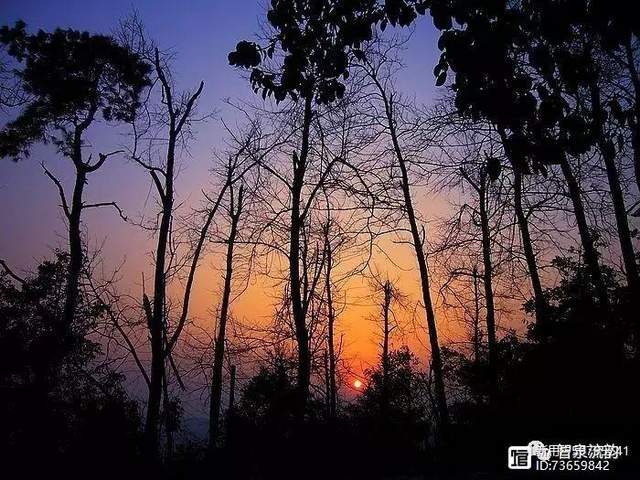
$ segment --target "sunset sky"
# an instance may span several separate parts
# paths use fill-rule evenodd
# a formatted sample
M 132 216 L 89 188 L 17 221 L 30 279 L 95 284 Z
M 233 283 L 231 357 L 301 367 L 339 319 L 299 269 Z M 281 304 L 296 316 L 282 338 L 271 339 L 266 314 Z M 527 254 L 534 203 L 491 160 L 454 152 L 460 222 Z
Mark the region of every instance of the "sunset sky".
M 44 468 L 80 478 L 116 478 L 126 471 L 145 478 L 324 479 L 511 478 L 511 470 L 615 472 L 615 478 L 636 478 L 640 467 L 640 396 L 628 385 L 640 375 L 640 249 L 640 22 L 623 1 L 307 0 L 0 0 L 0 323 L 0 449 L 9 461 L 0 466 L 30 478 Z
M 195 88 L 201 79 L 206 82 L 199 111 L 216 111 L 215 117 L 205 125 L 200 125 L 189 156 L 183 155 L 177 185 L 178 203 L 183 202 L 182 213 L 202 202 L 201 190 L 209 188 L 209 170 L 213 151 L 223 149 L 225 137 L 220 120 L 232 125 L 236 120 L 233 110 L 225 105 L 224 99 L 252 98 L 253 94 L 247 83 L 227 62 L 227 55 L 239 40 L 255 38 L 265 7 L 252 0 L 202 0 L 186 2 L 113 0 L 109 2 L 4 0 L 0 9 L 2 25 L 23 19 L 29 31 L 65 27 L 109 34 L 135 8 L 152 38 L 164 49 L 175 52 L 174 71 L 179 88 Z M 39 164 L 42 160 L 68 184 L 72 178 L 68 160 L 59 158 L 51 147 L 37 146 L 30 158 L 17 164 L 7 160 L 0 161 L 0 201 L 5 207 L 0 214 L 0 257 L 19 271 L 27 270 L 49 255 L 53 247 L 65 247 L 66 233 L 55 188 L 43 174 Z M 101 247 L 110 269 L 124 262 L 121 272 L 123 288 L 139 297 L 142 271 L 149 277 L 152 242 L 148 233 L 134 225 L 124 223 L 113 211 L 88 211 L 83 218 L 91 248 Z M 153 194 L 148 174 L 121 156 L 90 177 L 86 193 L 88 201 L 117 201 L 131 220 L 154 212 Z M 378 349 L 374 333 L 376 326 L 367 319 L 373 308 L 368 280 L 355 278 L 340 295 L 347 307 L 339 320 L 339 330 L 345 334 L 346 355 L 357 373 L 374 361 Z M 421 21 L 409 42 L 404 57 L 406 68 L 398 78 L 398 88 L 407 96 L 414 96 L 419 103 L 429 103 L 435 94 L 432 70 L 438 54 L 434 30 L 428 21 Z M 222 274 L 215 267 L 220 258 L 210 254 L 203 262 L 197 278 L 190 313 L 203 328 L 213 327 L 212 311 L 217 303 Z M 234 317 L 254 321 L 268 321 L 276 293 L 267 280 L 256 278 L 232 307 Z M 416 306 L 418 287 L 413 255 L 406 247 L 392 246 L 394 260 L 402 269 L 394 268 L 384 257 L 374 258 L 375 270 L 395 280 Z M 127 139 L 96 128 L 89 136 L 96 151 L 115 150 Z M 416 196 L 423 217 L 432 218 L 446 211 L 447 198 L 429 198 L 419 190 Z M 460 335 L 460 326 L 443 318 L 440 329 L 443 343 Z M 414 319 L 421 330 L 414 336 L 426 345 L 423 310 L 417 308 Z M 425 349 L 414 338 L 408 341 L 419 353 Z M 411 317 L 414 311 L 410 309 L 406 316 Z

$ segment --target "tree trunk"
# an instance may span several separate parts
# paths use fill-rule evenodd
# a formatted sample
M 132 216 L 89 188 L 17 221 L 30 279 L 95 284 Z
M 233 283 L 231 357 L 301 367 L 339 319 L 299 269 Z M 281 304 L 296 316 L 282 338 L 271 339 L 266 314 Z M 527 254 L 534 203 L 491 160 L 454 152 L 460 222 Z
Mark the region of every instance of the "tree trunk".
M 598 254 L 587 221 L 579 185 L 573 173 L 567 158 L 563 156 L 560 163 L 561 169 L 566 182 L 573 207 L 583 250 L 583 255 L 596 290 L 596 294 L 600 303 L 600 307 L 607 311 L 609 306 L 608 296 L 598 258 Z
M 548 317 L 548 310 L 538 270 L 537 263 L 530 234 L 527 216 L 525 215 L 522 203 L 522 174 L 515 164 L 510 160 L 511 165 L 514 173 L 514 208 L 519 229 L 524 253 L 534 296 L 534 300 L 536 320 L 536 326 L 544 332 Z M 509 159 L 511 159 L 505 132 L 503 128 L 499 128 L 499 133 L 503 144 L 503 148 Z
M 384 296 L 383 301 L 383 331 L 382 366 L 382 392 L 381 411 L 384 421 L 387 417 L 389 405 L 389 372 L 390 368 L 389 355 L 389 347 L 390 329 L 389 318 L 390 310 L 393 294 L 393 287 L 390 281 L 386 280 L 383 285 L 383 292 Z
M 599 87 L 594 81 L 591 86 L 591 96 L 592 108 L 599 150 L 604 161 L 614 210 L 619 241 L 624 264 L 628 287 L 634 299 L 640 292 L 638 288 L 640 284 L 635 256 L 627 216 L 623 193 L 615 161 L 615 147 L 612 141 L 606 137 L 604 130 L 604 122 L 602 111 Z
M 306 314 L 303 304 L 300 271 L 300 231 L 304 222 L 301 210 L 301 199 L 305 176 L 306 164 L 309 148 L 309 139 L 312 113 L 311 104 L 311 97 L 305 98 L 302 135 L 302 141 L 299 158 L 294 154 L 292 159 L 293 173 L 293 181 L 291 191 L 292 202 L 291 209 L 289 263 L 290 285 L 290 291 L 298 354 L 296 418 L 300 421 L 304 419 L 309 394 L 311 367 L 311 359 L 309 345 L 308 331 L 306 323 Z
M 524 212 L 522 204 L 522 175 L 518 170 L 514 170 L 514 207 L 521 236 L 523 250 L 525 257 L 534 296 L 534 300 L 536 320 L 536 324 L 538 328 L 544 330 L 546 326 L 548 318 L 548 310 L 538 270 L 537 263 L 529 230 L 528 219 Z
M 236 374 L 236 365 L 231 365 L 230 376 L 230 387 L 228 411 L 232 415 L 235 405 L 235 396 Z
M 328 368 L 329 415 L 332 419 L 336 417 L 337 403 L 336 370 L 336 364 L 334 340 L 335 312 L 333 302 L 331 279 L 332 267 L 333 260 L 332 255 L 332 251 L 328 237 L 326 240 L 326 260 L 327 264 L 326 269 L 327 313 L 328 311 L 328 360 L 327 358 Z M 327 231 L 329 227 L 327 224 Z
M 635 117 L 631 123 L 632 142 L 635 178 L 638 190 L 640 191 L 640 78 L 635 64 L 634 55 L 630 38 L 625 47 L 629 72 L 634 90 L 634 99 L 633 104 Z
M 431 351 L 431 368 L 433 372 L 436 403 L 440 424 L 442 440 L 447 438 L 449 420 L 440 348 L 438 341 L 435 313 L 430 292 L 429 274 L 426 257 L 424 253 L 413 205 L 407 169 L 397 136 L 391 103 L 387 97 L 383 87 L 377 84 L 384 102 L 386 117 L 394 150 L 401 172 L 401 185 L 403 192 L 404 204 L 410 228 L 414 250 L 419 269 L 423 302 L 425 310 Z
M 478 273 L 477 268 L 478 267 L 474 266 L 472 274 L 473 275 L 474 295 L 474 322 L 473 339 L 474 359 L 477 363 L 480 359 L 480 305 L 478 279 Z
M 172 219 L 174 188 L 173 183 L 175 152 L 175 123 L 173 115 L 171 115 L 167 156 L 166 176 L 164 190 L 161 194 L 162 205 L 161 220 L 158 235 L 154 276 L 154 289 L 152 315 L 149 324 L 151 340 L 151 371 L 144 439 L 145 456 L 150 460 L 156 460 L 158 455 L 160 410 L 165 372 L 164 325 L 165 321 L 164 314 L 166 291 L 166 256 Z
M 167 374 L 166 369 L 164 370 L 163 385 L 164 418 L 166 441 L 166 457 L 169 461 L 173 458 L 174 448 L 173 426 L 177 419 L 171 417 L 175 412 L 169 410 L 170 401 L 168 387 Z
M 69 260 L 67 274 L 67 280 L 65 296 L 63 324 L 61 328 L 64 343 L 69 341 L 69 332 L 73 325 L 79 294 L 79 280 L 81 273 L 83 262 L 83 255 L 81 233 L 81 214 L 83 206 L 83 192 L 86 181 L 86 172 L 79 158 L 77 162 L 74 160 L 76 167 L 76 175 L 75 182 L 68 220 L 69 252 Z
M 234 210 L 234 194 L 233 187 L 230 188 L 231 200 L 230 206 L 231 216 L 231 224 L 227 247 L 226 260 L 226 267 L 222 301 L 221 304 L 217 338 L 215 344 L 214 358 L 212 374 L 209 427 L 209 452 L 215 450 L 216 444 L 219 434 L 219 425 L 222 390 L 222 375 L 224 356 L 226 326 L 230 301 L 233 271 L 233 255 L 239 219 L 242 210 L 243 194 L 243 188 L 241 185 L 238 197 L 238 203 L 237 210 Z
M 487 208 L 487 203 L 486 186 L 487 182 L 486 173 L 482 173 L 479 186 L 479 210 L 481 227 L 483 264 L 483 281 L 485 293 L 485 299 L 487 315 L 486 319 L 487 329 L 488 357 L 490 370 L 493 377 L 491 381 L 493 387 L 495 386 L 497 362 L 497 343 L 495 317 L 495 311 L 493 285 L 493 268 L 491 256 L 491 244 L 490 229 Z
M 331 393 L 331 389 L 329 377 L 329 370 L 328 351 L 329 350 L 325 349 L 323 355 L 324 378 L 325 382 L 325 405 L 328 418 L 332 418 L 330 401 Z

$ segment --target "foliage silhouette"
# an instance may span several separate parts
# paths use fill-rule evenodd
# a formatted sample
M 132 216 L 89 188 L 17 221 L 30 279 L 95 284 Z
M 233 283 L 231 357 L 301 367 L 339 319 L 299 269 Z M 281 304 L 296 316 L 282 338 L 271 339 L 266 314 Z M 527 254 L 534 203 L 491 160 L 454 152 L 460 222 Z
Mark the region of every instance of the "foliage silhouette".
M 16 286 L 4 273 L 0 274 L 0 388 L 2 392 L 0 406 L 4 434 L 0 446 L 7 458 L 24 472 L 44 466 L 57 467 L 73 466 L 81 471 L 83 466 L 91 467 L 99 462 L 105 466 L 104 473 L 114 471 L 123 465 L 135 465 L 140 443 L 140 420 L 137 404 L 129 399 L 122 384 L 123 377 L 99 361 L 102 346 L 90 337 L 103 319 L 107 306 L 81 295 L 77 313 L 71 328 L 72 342 L 65 341 L 57 326 L 63 319 L 63 305 L 68 255 L 58 252 L 53 260 L 43 262 L 34 275 L 26 278 L 22 284 Z M 39 460 L 34 463 L 35 451 Z
M 639 400 L 637 392 L 626 389 L 627 380 L 638 374 L 638 361 L 630 355 L 630 339 L 634 326 L 625 321 L 625 310 L 629 304 L 625 287 L 621 287 L 615 273 L 610 269 L 604 269 L 614 312 L 609 318 L 601 317 L 595 288 L 586 267 L 571 257 L 554 259 L 554 266 L 559 270 L 560 282 L 556 287 L 546 290 L 551 324 L 541 332 L 535 325 L 530 328 L 528 342 L 510 334 L 499 341 L 499 389 L 494 404 L 487 402 L 489 390 L 486 355 L 478 361 L 467 359 L 463 353 L 447 348 L 445 356 L 449 385 L 462 392 L 452 406 L 457 431 L 455 447 L 471 453 L 462 469 L 497 469 L 494 460 L 502 455 L 508 445 L 534 438 L 551 444 L 560 434 L 566 443 L 579 443 L 588 438 L 605 438 L 624 444 L 634 444 L 637 440 L 637 429 L 640 419 L 635 406 Z M 619 465 L 621 472 L 632 471 L 636 460 Z M 622 398 L 610 393 L 627 391 Z M 534 309 L 533 301 L 528 301 L 526 309 Z
M 74 129 L 80 133 L 87 129 L 99 112 L 105 121 L 131 121 L 141 103 L 140 95 L 149 84 L 148 74 L 150 66 L 124 47 L 120 46 L 109 37 L 71 30 L 56 29 L 52 34 L 41 30 L 36 34 L 27 34 L 25 22 L 17 22 L 14 27 L 3 26 L 0 30 L 0 42 L 6 46 L 8 54 L 24 66 L 16 72 L 29 99 L 19 116 L 4 127 L 0 133 L 0 157 L 10 157 L 16 160 L 29 155 L 30 148 L 34 142 L 53 142 L 64 156 L 74 156 Z
M 294 100 L 312 98 L 318 103 L 330 103 L 343 96 L 345 89 L 343 81 L 348 78 L 349 55 L 352 48 L 357 49 L 364 42 L 372 39 L 371 24 L 381 17 L 375 1 L 369 0 L 358 0 L 350 2 L 334 1 L 323 2 L 313 1 L 277 0 L 272 2 L 266 17 L 273 32 L 268 32 L 269 38 L 267 44 L 263 46 L 245 40 L 238 43 L 235 50 L 228 55 L 230 65 L 251 69 L 250 81 L 256 93 L 261 92 L 263 98 L 273 96 L 278 103 L 289 96 Z M 274 57 L 277 48 L 282 54 L 282 60 L 274 70 L 269 63 Z

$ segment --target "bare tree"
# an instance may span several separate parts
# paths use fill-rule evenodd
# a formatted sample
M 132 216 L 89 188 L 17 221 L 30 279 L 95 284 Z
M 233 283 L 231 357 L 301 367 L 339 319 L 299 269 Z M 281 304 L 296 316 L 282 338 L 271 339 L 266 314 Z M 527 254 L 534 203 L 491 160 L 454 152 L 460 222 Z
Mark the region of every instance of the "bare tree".
M 403 197 L 402 208 L 408 222 L 411 238 L 411 242 L 419 269 L 423 305 L 425 309 L 431 352 L 431 368 L 433 373 L 435 396 L 441 431 L 444 439 L 447 435 L 449 420 L 443 373 L 443 368 L 438 339 L 436 315 L 430 289 L 430 279 L 426 255 L 424 249 L 424 227 L 419 227 L 411 190 L 411 181 L 406 159 L 404 155 L 398 131 L 398 123 L 402 120 L 398 111 L 397 95 L 393 90 L 391 77 L 388 71 L 389 65 L 393 63 L 388 56 L 390 49 L 381 48 L 376 51 L 372 49 L 363 58 L 361 65 L 371 81 L 375 92 L 383 106 L 384 129 L 391 139 L 393 154 L 401 175 L 400 186 Z
M 493 264 L 491 256 L 492 248 L 491 234 L 489 222 L 488 203 L 487 192 L 489 177 L 486 165 L 480 167 L 475 181 L 464 168 L 461 168 L 461 174 L 466 181 L 475 191 L 478 196 L 478 209 L 480 222 L 483 265 L 483 281 L 485 292 L 485 298 L 487 314 L 486 320 L 489 357 L 489 363 L 492 369 L 495 370 L 497 359 L 497 345 L 496 328 L 495 309 L 493 285 Z
M 406 299 L 394 282 L 389 279 L 376 274 L 374 274 L 371 283 L 374 296 L 379 303 L 381 318 L 382 322 L 380 327 L 382 340 L 381 341 L 381 351 L 380 360 L 382 377 L 381 394 L 381 404 L 380 406 L 382 414 L 385 419 L 389 409 L 390 396 L 389 385 L 390 361 L 390 344 L 392 332 L 400 326 L 394 310 L 394 303 L 402 307 Z M 373 319 L 377 323 L 381 322 L 377 315 Z
M 336 365 L 335 338 L 335 331 L 336 311 L 334 303 L 332 279 L 332 271 L 334 264 L 334 253 L 335 245 L 332 245 L 330 235 L 332 224 L 329 212 L 327 221 L 323 227 L 325 255 L 326 261 L 325 288 L 328 328 L 327 339 L 327 363 L 326 368 L 328 379 L 327 386 L 329 401 L 329 418 L 335 418 L 337 407 Z
M 160 109 L 148 118 L 147 123 L 141 127 L 134 124 L 135 145 L 130 157 L 148 172 L 153 181 L 160 205 L 159 224 L 154 227 L 157 233 L 157 243 L 155 251 L 153 294 L 152 305 L 147 309 L 151 348 L 151 364 L 150 383 L 145 428 L 145 453 L 148 458 L 157 458 L 158 452 L 160 413 L 165 377 L 165 362 L 169 351 L 166 347 L 167 341 L 166 295 L 167 283 L 167 257 L 170 241 L 174 211 L 176 164 L 177 150 L 181 143 L 189 139 L 191 124 L 194 120 L 195 107 L 204 87 L 203 81 L 195 91 L 177 94 L 169 73 L 169 65 L 162 59 L 157 46 L 153 51 L 151 60 L 160 90 Z M 162 153 L 155 151 L 155 135 L 148 139 L 149 147 L 144 153 L 140 151 L 139 145 L 154 126 L 161 130 L 165 137 L 162 141 Z M 161 157 L 160 161 L 154 160 L 156 154 Z
M 226 264 L 224 278 L 224 284 L 219 316 L 217 337 L 215 343 L 213 369 L 212 373 L 209 426 L 209 452 L 214 451 L 217 442 L 220 419 L 222 388 L 222 375 L 225 347 L 226 326 L 229 313 L 234 264 L 234 248 L 238 231 L 238 226 L 243 207 L 244 186 L 241 182 L 237 197 L 232 183 L 229 188 L 229 205 L 230 229 L 227 241 Z M 229 177 L 233 176 L 233 170 L 229 168 Z

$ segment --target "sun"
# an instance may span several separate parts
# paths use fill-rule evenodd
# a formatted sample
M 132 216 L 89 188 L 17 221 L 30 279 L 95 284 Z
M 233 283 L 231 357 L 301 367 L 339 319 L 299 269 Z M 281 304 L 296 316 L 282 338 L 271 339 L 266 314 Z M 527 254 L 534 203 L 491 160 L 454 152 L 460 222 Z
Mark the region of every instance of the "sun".
M 360 380 L 356 379 L 353 383 L 354 388 L 359 389 L 363 386 L 362 382 Z

